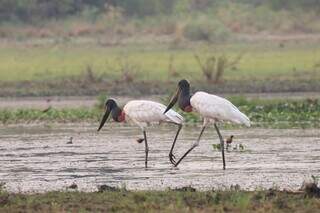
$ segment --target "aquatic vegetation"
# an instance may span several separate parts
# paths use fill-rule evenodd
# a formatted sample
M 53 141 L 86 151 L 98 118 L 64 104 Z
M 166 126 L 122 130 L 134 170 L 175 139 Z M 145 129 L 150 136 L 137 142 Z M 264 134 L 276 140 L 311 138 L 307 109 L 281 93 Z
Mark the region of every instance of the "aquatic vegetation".
M 226 145 L 225 144 L 225 149 L 228 151 L 238 151 L 242 152 L 247 150 L 246 149 L 245 145 L 244 145 L 240 143 L 241 144 L 236 144 L 235 146 L 229 145 L 230 146 Z M 216 144 L 212 144 L 213 150 L 216 151 L 221 151 L 221 147 L 220 143 Z
M 313 100 L 309 99 L 305 100 L 287 101 L 289 100 L 250 100 L 240 97 L 231 97 L 230 100 L 243 112 L 250 118 L 253 127 L 293 128 L 291 127 L 306 128 L 320 128 L 320 100 L 317 99 Z M 103 111 L 101 108 L 105 100 L 105 95 L 99 95 L 97 107 L 89 108 L 79 108 L 57 109 L 51 108 L 46 111 L 35 109 L 0 109 L 0 123 L 4 124 L 38 122 L 48 121 L 57 122 L 77 122 L 81 121 L 86 122 L 95 122 L 99 121 Z M 176 110 L 184 116 L 187 124 L 201 123 L 200 117 L 195 113 L 187 113 Z M 225 128 L 232 128 L 236 125 L 228 124 L 223 124 Z
M 17 123 L 24 122 L 22 123 L 37 122 L 45 121 L 58 122 L 66 122 L 89 121 L 99 121 L 100 111 L 95 108 L 87 109 L 89 108 L 61 109 L 52 109 L 52 108 L 45 112 L 43 110 L 35 109 L 15 109 L 17 110 L 6 109 L 0 110 L 0 121 L 4 124 Z
M 212 144 L 213 150 L 217 150 L 220 151 L 221 150 L 221 146 L 220 143 L 218 144 Z
M 260 127 L 266 127 L 271 126 L 279 128 L 296 127 L 303 127 L 301 128 L 313 127 L 318 128 L 320 125 L 320 100 L 316 99 L 298 100 L 293 101 L 283 100 L 248 100 L 242 97 L 231 97 L 230 100 L 235 105 L 250 118 L 253 126 Z M 181 112 L 188 122 L 201 122 L 199 117 L 195 114 L 191 113 L 187 113 Z M 226 124 L 225 127 L 231 127 L 235 125 Z

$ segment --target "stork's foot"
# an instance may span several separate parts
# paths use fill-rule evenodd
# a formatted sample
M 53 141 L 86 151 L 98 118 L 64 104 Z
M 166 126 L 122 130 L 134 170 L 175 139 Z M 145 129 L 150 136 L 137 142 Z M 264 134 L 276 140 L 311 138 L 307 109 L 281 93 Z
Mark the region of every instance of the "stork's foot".
M 169 153 L 169 158 L 171 163 L 174 165 L 176 164 L 176 160 L 175 162 L 176 157 L 172 154 L 174 153 Z

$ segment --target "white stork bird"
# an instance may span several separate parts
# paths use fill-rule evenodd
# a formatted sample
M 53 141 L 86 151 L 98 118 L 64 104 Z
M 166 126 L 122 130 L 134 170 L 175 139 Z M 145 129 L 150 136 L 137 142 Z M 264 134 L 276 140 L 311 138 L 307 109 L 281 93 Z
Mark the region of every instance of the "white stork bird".
M 179 126 L 170 151 L 169 155 L 169 159 L 172 159 L 172 154 L 175 142 L 182 127 L 183 117 L 179 114 L 173 110 L 169 110 L 165 115 L 164 113 L 166 106 L 162 104 L 156 102 L 143 100 L 136 100 L 130 101 L 122 108 L 124 109 L 119 108 L 115 100 L 111 99 L 108 99 L 105 104 L 106 111 L 101 121 L 98 131 L 101 129 L 108 118 L 109 114 L 111 113 L 113 120 L 117 122 L 124 122 L 130 120 L 136 124 L 142 129 L 144 138 L 139 141 L 140 142 L 145 141 L 145 166 L 147 169 L 148 155 L 149 150 L 147 140 L 146 131 L 146 127 L 149 123 L 156 122 L 166 122 L 175 124 Z
M 172 98 L 170 102 L 165 111 L 168 112 L 175 104 L 178 100 L 178 104 L 181 109 L 186 112 L 191 112 L 193 109 L 199 113 L 203 118 L 203 124 L 202 129 L 199 136 L 197 140 L 191 147 L 174 165 L 177 167 L 184 157 L 196 147 L 198 146 L 201 137 L 204 131 L 208 124 L 213 123 L 219 137 L 221 146 L 223 165 L 223 169 L 225 169 L 224 142 L 216 123 L 222 121 L 227 121 L 239 124 L 243 124 L 249 127 L 250 125 L 250 121 L 248 117 L 237 109 L 231 102 L 221 97 L 203 92 L 202 91 L 196 92 L 192 97 L 190 94 L 190 86 L 188 80 L 181 80 L 178 84 L 178 89 L 176 93 Z M 174 157 L 172 154 L 170 158 Z M 175 162 L 172 158 L 171 161 Z

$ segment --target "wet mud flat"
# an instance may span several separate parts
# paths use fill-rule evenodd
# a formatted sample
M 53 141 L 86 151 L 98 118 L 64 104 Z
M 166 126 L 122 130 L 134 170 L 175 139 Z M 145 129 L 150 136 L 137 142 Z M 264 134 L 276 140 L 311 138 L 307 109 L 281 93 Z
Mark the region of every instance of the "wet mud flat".
M 237 184 L 243 189 L 252 190 L 259 188 L 279 187 L 281 189 L 297 190 L 305 179 L 309 179 L 311 175 L 320 176 L 320 129 L 256 129 L 258 128 L 222 130 L 224 137 L 235 135 L 233 146 L 241 144 L 245 147 L 243 151 L 230 149 L 226 154 L 227 169 L 222 171 L 221 152 L 213 150 L 212 145 L 220 142 L 213 128 L 207 129 L 199 146 L 175 169 L 169 162 L 168 155 L 175 132 L 177 127 L 167 125 L 150 127 L 148 132 L 149 146 L 149 169 L 144 169 L 144 143 L 140 144 L 135 141 L 142 136 L 138 128 L 131 126 L 120 126 L 113 124 L 109 124 L 100 133 L 96 132 L 96 124 L 63 124 L 46 126 L 42 125 L 0 126 L 0 182 L 4 182 L 7 190 L 14 192 L 42 192 L 56 190 L 64 190 L 74 182 L 80 191 L 96 191 L 98 185 L 107 185 L 121 187 L 134 190 L 154 189 L 159 190 L 189 186 L 202 190 L 228 188 Z M 191 145 L 197 137 L 200 127 L 187 127 L 182 130 L 175 149 L 175 154 L 178 159 Z M 67 144 L 69 137 L 73 137 L 73 144 Z

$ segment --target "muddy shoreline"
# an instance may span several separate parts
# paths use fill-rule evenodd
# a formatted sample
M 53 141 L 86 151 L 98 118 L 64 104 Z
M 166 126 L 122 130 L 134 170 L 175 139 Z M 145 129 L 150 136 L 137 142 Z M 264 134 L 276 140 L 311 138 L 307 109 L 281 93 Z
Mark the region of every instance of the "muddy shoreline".
M 254 190 L 259 187 L 266 188 L 279 187 L 280 189 L 297 190 L 303 181 L 307 179 L 312 175 L 319 176 L 320 167 L 320 135 L 318 129 L 244 129 L 222 130 L 223 136 L 235 135 L 235 144 L 241 144 L 245 146 L 245 151 L 231 151 L 226 154 L 227 164 L 227 170 L 223 171 L 221 167 L 221 153 L 212 149 L 212 144 L 218 143 L 218 139 L 213 129 L 208 129 L 199 145 L 177 169 L 172 167 L 167 157 L 175 131 L 169 126 L 152 127 L 148 132 L 150 151 L 149 169 L 144 169 L 144 146 L 134 141 L 142 135 L 140 130 L 132 126 L 117 126 L 110 124 L 101 133 L 97 134 L 95 124 L 80 124 L 64 125 L 60 124 L 47 126 L 40 125 L 26 126 L 17 125 L 0 127 L 0 156 L 2 164 L 0 171 L 0 180 L 6 183 L 6 188 L 12 192 L 42 192 L 56 190 L 65 190 L 67 186 L 76 183 L 80 191 L 95 191 L 97 185 L 105 184 L 117 187 L 125 187 L 130 190 L 163 190 L 169 187 L 174 188 L 189 186 L 202 190 L 214 189 L 224 189 L 237 184 L 246 190 Z M 199 127 L 186 127 L 181 133 L 175 152 L 176 156 L 181 156 L 190 146 L 198 135 Z M 70 137 L 74 137 L 73 144 L 66 144 Z

